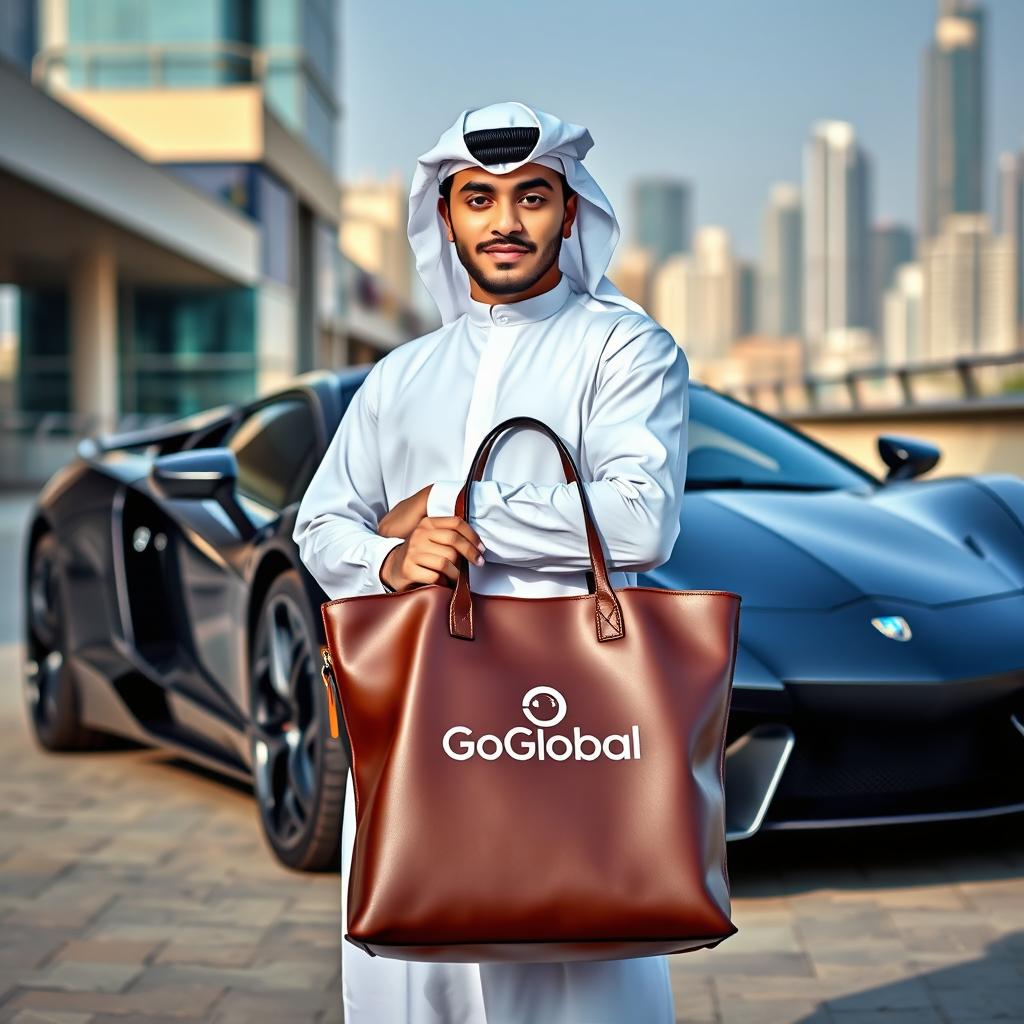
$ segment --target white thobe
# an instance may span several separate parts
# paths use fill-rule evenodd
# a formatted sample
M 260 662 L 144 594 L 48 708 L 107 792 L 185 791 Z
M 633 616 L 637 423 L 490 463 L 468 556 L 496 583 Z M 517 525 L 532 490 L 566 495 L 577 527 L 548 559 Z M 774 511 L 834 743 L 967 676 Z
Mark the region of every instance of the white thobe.
M 429 484 L 427 515 L 450 516 L 479 444 L 492 427 L 510 416 L 529 415 L 549 424 L 573 453 L 602 544 L 613 588 L 635 585 L 636 575 L 666 562 L 677 537 L 687 456 L 688 362 L 669 333 L 645 315 L 573 290 L 564 274 L 555 288 L 529 299 L 493 305 L 470 299 L 467 314 L 390 352 L 373 366 L 358 390 L 300 504 L 293 535 L 305 565 L 330 598 L 387 592 L 379 574 L 382 561 L 403 538 L 380 537 L 375 526 L 391 507 Z M 372 957 L 343 941 L 342 989 L 347 1024 L 674 1024 L 674 1011 L 666 956 L 565 963 L 422 963 Z M 468 519 L 486 548 L 484 565 L 469 564 L 471 589 L 478 593 L 544 596 L 587 592 L 590 565 L 581 500 L 575 484 L 566 484 L 557 448 L 545 434 L 526 427 L 508 430 L 497 438 L 482 480 L 471 484 Z M 347 886 L 356 824 L 349 777 L 342 830 L 342 929 L 347 919 Z

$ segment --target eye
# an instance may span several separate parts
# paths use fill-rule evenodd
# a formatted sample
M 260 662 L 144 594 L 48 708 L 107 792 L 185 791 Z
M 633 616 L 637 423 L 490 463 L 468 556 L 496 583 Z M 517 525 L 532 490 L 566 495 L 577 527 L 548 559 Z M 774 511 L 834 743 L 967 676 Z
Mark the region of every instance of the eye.
M 475 206 L 475 200 L 480 199 L 484 200 L 485 202 L 488 201 L 488 197 L 481 195 L 471 196 L 467 201 L 467 205 Z
M 530 199 L 535 199 L 539 201 L 528 205 L 536 206 L 543 205 L 545 201 L 544 197 L 538 194 L 529 194 L 523 197 L 523 201 Z

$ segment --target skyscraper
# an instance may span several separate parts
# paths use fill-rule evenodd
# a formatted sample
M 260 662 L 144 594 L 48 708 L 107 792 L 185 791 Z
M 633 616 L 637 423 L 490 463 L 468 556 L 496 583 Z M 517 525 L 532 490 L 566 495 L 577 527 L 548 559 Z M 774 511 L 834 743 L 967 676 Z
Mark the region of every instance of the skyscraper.
M 892 367 L 904 366 L 909 362 L 920 361 L 923 355 L 922 344 L 922 312 L 923 278 L 920 263 L 902 263 L 897 269 L 893 281 L 883 295 L 883 342 L 882 346 L 883 362 Z
M 740 293 L 740 277 L 738 265 L 727 232 L 722 227 L 704 226 L 697 231 L 694 242 L 692 311 L 690 349 L 695 359 L 713 361 L 727 357 L 729 347 L 739 335 Z
M 895 224 L 878 224 L 871 231 L 872 247 L 871 261 L 872 265 L 872 300 L 874 307 L 876 328 L 882 329 L 884 325 L 884 305 L 886 291 L 895 284 L 898 267 L 914 260 L 915 250 L 913 233 L 909 227 Z
M 757 330 L 757 318 L 759 286 L 757 268 L 752 262 L 739 258 L 736 263 L 737 271 L 737 337 L 754 334 Z
M 942 361 L 964 354 L 987 353 L 1009 353 L 1016 348 L 1015 302 L 1013 248 L 1011 239 L 993 235 L 987 214 L 953 214 L 946 219 L 943 232 L 922 246 L 923 295 L 922 322 L 926 358 Z
M 762 218 L 762 228 L 759 291 L 759 330 L 768 335 L 778 337 L 800 334 L 802 329 L 803 215 L 800 193 L 796 186 L 786 183 L 780 183 L 773 187 Z
M 933 38 L 923 54 L 921 82 L 921 115 L 919 161 L 919 232 L 922 238 L 930 238 L 942 232 L 944 219 L 951 213 L 984 212 L 984 176 L 985 105 L 984 84 L 985 48 L 985 11 L 969 0 L 941 0 Z
M 649 249 L 656 265 L 674 253 L 689 252 L 691 243 L 690 188 L 685 182 L 668 179 L 643 179 L 634 184 L 633 199 L 634 245 Z
M 1016 320 L 1022 343 L 1024 343 L 1024 153 L 1004 153 L 1000 156 L 999 169 L 998 233 L 1011 240 L 1013 247 L 1015 289 L 1016 293 Z
M 829 351 L 840 358 L 853 347 L 863 348 L 867 331 L 872 327 L 870 252 L 870 171 L 868 157 L 856 140 L 853 125 L 839 121 L 816 121 L 804 153 L 804 332 L 815 355 Z

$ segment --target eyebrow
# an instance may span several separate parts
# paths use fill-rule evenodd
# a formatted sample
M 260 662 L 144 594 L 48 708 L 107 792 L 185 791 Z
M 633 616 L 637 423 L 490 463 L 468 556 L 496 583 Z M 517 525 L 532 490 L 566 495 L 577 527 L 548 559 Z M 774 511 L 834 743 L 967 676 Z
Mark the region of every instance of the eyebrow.
M 553 186 L 544 178 L 538 177 L 518 184 L 514 187 L 516 191 L 523 191 L 538 188 L 546 188 L 553 193 Z M 494 194 L 496 189 L 490 184 L 485 182 L 469 181 L 464 184 L 459 190 L 460 194 L 464 192 L 473 191 Z

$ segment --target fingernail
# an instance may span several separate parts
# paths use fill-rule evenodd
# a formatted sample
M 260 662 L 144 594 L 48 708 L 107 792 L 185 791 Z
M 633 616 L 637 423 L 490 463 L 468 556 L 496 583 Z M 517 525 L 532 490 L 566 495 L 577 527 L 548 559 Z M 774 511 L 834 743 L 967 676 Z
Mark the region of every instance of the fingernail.
M 480 565 L 484 564 L 484 559 L 482 555 L 478 556 L 477 556 L 475 560 L 475 564 Z
M 478 544 L 477 545 L 481 552 L 483 552 L 486 550 L 482 542 L 478 542 Z

